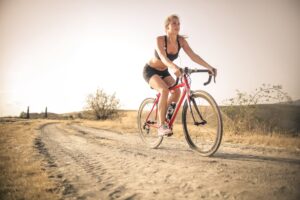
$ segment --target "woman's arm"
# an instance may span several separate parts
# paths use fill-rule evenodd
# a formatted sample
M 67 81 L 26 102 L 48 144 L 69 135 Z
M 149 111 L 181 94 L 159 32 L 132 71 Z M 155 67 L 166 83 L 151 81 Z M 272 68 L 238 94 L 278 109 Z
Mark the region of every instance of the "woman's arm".
M 210 65 L 205 61 L 198 55 L 192 50 L 187 41 L 183 38 L 181 40 L 181 45 L 184 50 L 189 57 L 190 57 L 192 61 L 196 62 L 196 63 L 205 67 L 211 71 L 215 76 L 216 74 L 216 70 L 217 72 L 216 68 L 215 68 Z

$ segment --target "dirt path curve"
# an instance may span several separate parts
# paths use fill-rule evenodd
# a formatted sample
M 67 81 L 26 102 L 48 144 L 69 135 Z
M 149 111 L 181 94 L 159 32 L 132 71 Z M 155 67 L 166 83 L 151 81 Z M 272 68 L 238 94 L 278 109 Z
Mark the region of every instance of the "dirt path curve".
M 215 156 L 211 158 L 201 157 L 196 153 L 190 150 L 185 141 L 174 138 L 166 138 L 159 149 L 148 149 L 143 146 L 138 135 L 120 134 L 82 126 L 75 124 L 50 124 L 42 127 L 40 138 L 38 138 L 38 148 L 48 161 L 47 169 L 52 178 L 58 178 L 62 183 L 64 199 L 300 199 L 300 155 L 296 153 L 292 154 L 278 149 L 262 148 L 229 144 L 223 144 Z

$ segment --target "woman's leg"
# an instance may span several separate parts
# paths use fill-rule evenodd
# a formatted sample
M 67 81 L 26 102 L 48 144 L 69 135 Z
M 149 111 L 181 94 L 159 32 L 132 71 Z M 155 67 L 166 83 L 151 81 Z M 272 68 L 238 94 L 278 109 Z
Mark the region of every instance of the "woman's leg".
M 159 102 L 158 102 L 159 124 L 162 125 L 164 124 L 166 115 L 167 107 L 167 103 L 169 91 L 168 86 L 165 82 L 165 81 L 161 79 L 161 77 L 157 75 L 153 75 L 150 79 L 149 82 L 150 86 L 155 89 L 161 94 Z
M 171 104 L 171 102 L 175 102 L 177 103 L 180 97 L 180 94 L 181 92 L 179 88 L 178 87 L 175 91 L 174 89 L 174 92 L 171 92 L 171 94 L 168 100 L 167 105 L 167 106 Z M 168 76 L 163 79 L 166 84 L 167 84 L 168 88 L 174 85 L 176 81 L 174 79 L 172 76 Z

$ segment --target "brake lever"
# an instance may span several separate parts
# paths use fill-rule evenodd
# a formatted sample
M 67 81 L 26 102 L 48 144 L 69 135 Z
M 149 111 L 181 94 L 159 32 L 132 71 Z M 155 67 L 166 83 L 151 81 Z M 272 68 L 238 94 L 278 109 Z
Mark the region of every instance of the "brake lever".
M 209 78 L 207 82 L 204 83 L 204 86 L 208 85 L 211 81 L 212 76 L 213 75 L 209 74 Z

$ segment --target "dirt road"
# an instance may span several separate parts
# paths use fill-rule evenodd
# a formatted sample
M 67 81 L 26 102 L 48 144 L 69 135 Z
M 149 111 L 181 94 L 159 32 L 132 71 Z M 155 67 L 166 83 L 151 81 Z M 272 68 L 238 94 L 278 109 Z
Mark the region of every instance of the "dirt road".
M 196 152 L 191 151 L 185 141 L 174 138 L 166 138 L 159 149 L 148 149 L 143 146 L 138 135 L 121 134 L 85 127 L 78 124 L 50 124 L 42 127 L 40 136 L 36 141 L 36 146 L 44 156 L 47 163 L 46 170 L 50 173 L 50 177 L 60 182 L 63 189 L 64 199 L 300 199 L 300 157 L 299 152 L 285 152 L 284 150 L 228 144 L 223 144 L 213 158 L 200 157 Z

